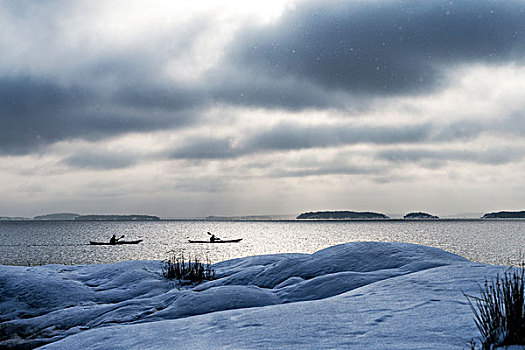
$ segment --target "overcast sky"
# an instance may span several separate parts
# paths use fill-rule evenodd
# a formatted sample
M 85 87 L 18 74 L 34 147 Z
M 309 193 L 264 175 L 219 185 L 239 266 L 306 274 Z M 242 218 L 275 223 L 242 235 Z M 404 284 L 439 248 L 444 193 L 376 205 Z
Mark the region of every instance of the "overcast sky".
M 459 213 L 525 209 L 525 1 L 462 0 L 304 1 L 267 0 L 263 1 L 12 1 L 0 1 L 0 216 L 32 216 L 51 212 L 152 214 L 167 218 L 215 215 L 286 214 L 323 210 L 353 210 L 404 214 L 410 211 L 424 211 L 443 216 Z

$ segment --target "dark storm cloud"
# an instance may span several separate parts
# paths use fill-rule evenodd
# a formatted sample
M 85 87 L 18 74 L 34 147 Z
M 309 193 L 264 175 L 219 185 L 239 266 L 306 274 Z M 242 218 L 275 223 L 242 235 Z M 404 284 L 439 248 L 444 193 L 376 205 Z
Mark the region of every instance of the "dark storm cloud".
M 80 88 L 63 88 L 55 84 L 44 81 L 36 81 L 27 77 L 7 78 L 0 79 L 0 112 L 2 123 L 0 130 L 0 153 L 6 154 L 22 154 L 30 151 L 42 145 L 62 139 L 66 135 L 82 132 L 74 123 L 68 123 L 68 119 L 77 106 L 83 106 L 91 98 L 90 93 Z
M 149 110 L 161 110 L 181 112 L 190 112 L 199 106 L 207 105 L 209 102 L 205 94 L 188 89 L 181 89 L 175 86 L 144 86 L 138 83 L 135 88 L 120 89 L 114 96 L 115 102 L 124 106 Z
M 186 110 L 191 101 L 188 97 L 167 91 L 163 94 L 139 87 L 120 90 L 113 96 L 104 95 L 103 91 L 81 86 L 64 86 L 49 80 L 24 77 L 0 78 L 0 112 L 2 124 L 0 131 L 0 154 L 23 154 L 35 151 L 49 144 L 64 140 L 79 138 L 94 140 L 110 137 L 128 132 L 157 130 L 161 128 L 181 126 L 196 120 L 192 114 Z M 120 99 L 134 99 L 132 104 Z M 154 108 L 152 98 L 157 101 Z
M 95 41 L 65 49 L 62 45 L 67 25 L 78 24 L 70 18 L 81 18 L 81 7 L 68 2 L 11 2 L 1 5 L 14 24 L 10 30 L 21 32 L 20 40 L 0 41 L 0 47 L 8 53 L 10 44 L 31 40 L 28 53 L 13 71 L 0 59 L 0 155 L 36 152 L 55 142 L 74 139 L 98 140 L 128 133 L 173 129 L 202 121 L 204 111 L 219 105 L 291 110 L 364 108 L 385 94 L 420 93 L 436 87 L 446 79 L 447 69 L 458 64 L 474 62 L 516 62 L 524 58 L 525 3 L 517 1 L 478 1 L 446 2 L 433 0 L 422 2 L 403 1 L 357 2 L 342 1 L 298 3 L 295 10 L 289 10 L 277 23 L 256 27 L 245 26 L 238 31 L 219 66 L 211 69 L 198 80 L 190 83 L 176 83 L 166 78 L 167 64 L 187 55 L 199 54 L 192 45 L 209 37 L 213 13 L 188 23 L 182 33 L 168 27 L 141 34 L 134 40 L 124 43 L 109 41 L 112 45 L 97 47 Z M 239 146 L 227 138 L 194 140 L 170 154 L 171 158 L 231 158 L 255 152 L 323 147 L 360 143 L 388 144 L 424 142 L 436 128 L 424 125 L 389 128 L 308 127 L 280 125 L 273 129 L 259 132 Z M 439 137 L 453 139 L 485 130 L 458 124 Z M 80 165 L 91 161 L 80 158 L 70 158 L 67 163 Z M 88 26 L 77 32 L 90 31 Z M 19 22 L 28 27 L 22 31 Z
M 206 105 L 206 96 L 201 89 L 178 85 L 167 82 L 164 69 L 168 61 L 189 54 L 191 46 L 211 21 L 204 18 L 189 22 L 181 32 L 170 31 L 168 26 L 160 26 L 138 34 L 133 40 L 120 42 L 120 35 L 102 31 L 103 26 L 91 28 L 99 19 L 96 15 L 104 15 L 104 5 L 58 1 L 35 2 L 21 1 L 0 4 L 0 11 L 3 15 L 3 26 L 9 34 L 20 35 L 13 38 L 7 36 L 0 39 L 0 48 L 4 53 L 0 63 L 0 155 L 13 154 L 24 154 L 41 151 L 48 145 L 61 141 L 79 138 L 93 141 L 116 136 L 131 132 L 145 132 L 179 127 L 200 121 L 199 113 Z
M 243 33 L 232 49 L 232 62 L 245 66 L 259 74 L 270 74 L 277 80 L 287 77 L 314 82 L 328 89 L 337 89 L 355 93 L 380 94 L 418 93 L 428 91 L 443 83 L 448 69 L 458 64 L 477 62 L 492 63 L 518 60 L 522 61 L 525 53 L 525 4 L 521 1 L 501 1 L 471 0 L 455 2 L 436 0 L 420 2 L 405 1 L 356 1 L 307 2 L 298 5 L 296 9 L 284 15 L 277 24 L 255 28 Z
M 214 74 L 206 93 L 216 102 L 226 103 L 238 106 L 297 111 L 308 109 L 342 108 L 351 109 L 357 109 L 369 103 L 365 101 L 354 99 L 350 96 L 342 96 L 332 91 L 328 91 L 321 86 L 305 81 L 294 79 L 278 79 L 256 69 L 243 69 L 238 67 L 234 70 Z

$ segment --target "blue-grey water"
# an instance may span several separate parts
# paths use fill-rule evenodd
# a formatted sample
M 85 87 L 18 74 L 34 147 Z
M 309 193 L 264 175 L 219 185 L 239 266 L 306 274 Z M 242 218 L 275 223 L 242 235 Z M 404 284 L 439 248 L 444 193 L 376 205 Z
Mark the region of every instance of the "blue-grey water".
M 444 249 L 474 261 L 507 265 L 520 263 L 525 252 L 525 220 L 429 221 L 332 221 L 326 222 L 268 221 L 262 222 L 182 221 L 134 222 L 31 222 L 0 222 L 0 265 L 80 264 L 107 263 L 128 260 L 165 260 L 171 251 L 188 256 L 208 257 L 212 262 L 253 255 L 294 252 L 311 253 L 329 246 L 352 241 L 385 241 L 417 243 Z M 127 240 L 144 239 L 139 245 L 99 246 L 89 245 L 89 241 L 108 241 L 114 233 L 118 237 L 124 234 Z M 190 244 L 187 239 L 207 239 L 207 230 L 224 239 L 243 238 L 242 242 L 231 244 Z

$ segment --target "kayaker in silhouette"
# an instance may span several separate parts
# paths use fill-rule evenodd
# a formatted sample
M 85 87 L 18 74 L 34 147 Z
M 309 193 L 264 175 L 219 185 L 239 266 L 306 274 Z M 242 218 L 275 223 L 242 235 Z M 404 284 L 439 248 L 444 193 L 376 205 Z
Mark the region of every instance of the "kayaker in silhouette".
M 113 235 L 110 240 L 110 244 L 116 244 L 120 238 L 116 238 L 116 235 Z
M 211 236 L 210 238 L 210 242 L 213 243 L 220 240 L 221 239 L 217 237 L 213 234 L 209 232 L 206 232 Z

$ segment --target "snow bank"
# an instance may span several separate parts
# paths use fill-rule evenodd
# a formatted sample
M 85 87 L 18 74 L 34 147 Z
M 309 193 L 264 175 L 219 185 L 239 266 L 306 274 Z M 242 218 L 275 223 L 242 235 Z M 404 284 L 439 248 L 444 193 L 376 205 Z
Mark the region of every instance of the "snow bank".
M 34 346 L 49 343 L 44 349 L 103 349 L 244 348 L 329 348 L 464 349 L 468 340 L 477 336 L 471 312 L 462 293 L 477 294 L 479 283 L 501 271 L 501 267 L 472 263 L 458 256 L 435 248 L 401 243 L 357 242 L 331 247 L 312 254 L 281 254 L 242 258 L 214 264 L 217 279 L 194 287 L 179 288 L 177 284 L 162 277 L 162 263 L 158 261 L 135 261 L 107 265 L 22 267 L 0 266 L 0 346 L 23 345 Z

